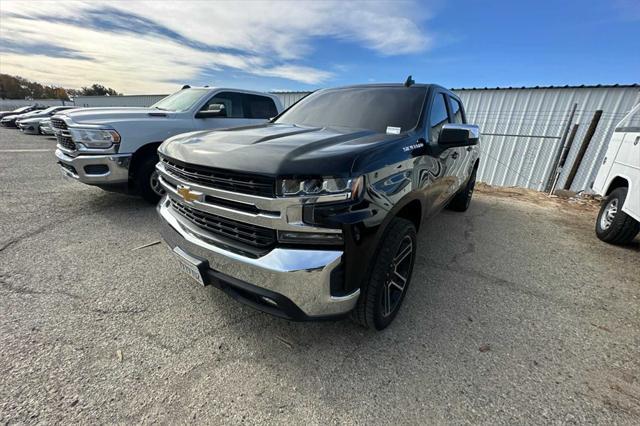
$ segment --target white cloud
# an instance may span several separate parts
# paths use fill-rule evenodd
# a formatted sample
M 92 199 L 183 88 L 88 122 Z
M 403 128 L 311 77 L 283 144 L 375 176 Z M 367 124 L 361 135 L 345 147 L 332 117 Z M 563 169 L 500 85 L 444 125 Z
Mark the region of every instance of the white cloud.
M 344 2 L 334 1 L 312 2 L 171 2 L 167 1 L 89 2 L 39 2 L 35 8 L 30 2 L 4 0 L 0 6 L 0 38 L 5 42 L 53 45 L 79 53 L 77 58 L 45 56 L 6 52 L 0 55 L 0 72 L 19 75 L 45 83 L 76 87 L 98 82 L 128 93 L 166 92 L 176 85 L 167 80 L 191 82 L 205 70 L 233 70 L 266 77 L 277 77 L 313 85 L 328 81 L 335 73 L 322 69 L 324 63 L 313 67 L 300 65 L 300 61 L 307 59 L 313 54 L 313 43 L 317 38 L 326 37 L 349 41 L 383 55 L 415 53 L 427 49 L 432 41 L 417 24 L 425 17 L 423 8 L 411 2 Z M 215 51 L 199 49 L 192 43 L 184 43 L 155 33 L 137 34 L 122 31 L 112 32 L 48 18 L 76 18 L 102 10 L 106 7 L 141 16 L 193 41 L 221 50 Z M 31 18 L 37 13 L 36 20 L 17 16 L 28 9 Z

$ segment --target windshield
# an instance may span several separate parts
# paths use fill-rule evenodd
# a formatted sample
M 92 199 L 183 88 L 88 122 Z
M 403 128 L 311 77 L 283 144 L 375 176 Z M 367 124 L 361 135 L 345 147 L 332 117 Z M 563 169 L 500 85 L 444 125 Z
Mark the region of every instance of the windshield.
M 181 112 L 190 109 L 197 101 L 201 99 L 203 95 L 209 91 L 209 89 L 200 89 L 191 88 L 187 89 L 184 89 L 169 96 L 152 105 L 151 108 L 169 111 Z
M 616 131 L 638 131 L 636 130 L 629 130 L 631 129 L 640 128 L 640 104 L 638 104 L 626 115 L 616 127 Z
M 30 106 L 25 106 L 14 110 L 13 112 L 16 113 L 20 113 L 26 111 L 32 107 Z
M 408 131 L 416 127 L 423 107 L 426 89 L 419 87 L 363 87 L 359 88 L 332 89 L 320 91 L 310 95 L 299 102 L 277 119 L 277 123 L 291 124 L 322 127 L 341 127 L 371 130 L 382 133 L 396 133 Z

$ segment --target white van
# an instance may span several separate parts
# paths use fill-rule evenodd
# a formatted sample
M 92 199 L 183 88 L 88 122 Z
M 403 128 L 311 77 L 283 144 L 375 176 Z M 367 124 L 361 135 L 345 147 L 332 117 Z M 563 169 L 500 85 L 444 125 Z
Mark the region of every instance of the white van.
M 640 230 L 640 103 L 628 113 L 616 127 L 611 139 L 601 167 L 592 186 L 593 190 L 601 196 L 606 197 L 599 212 L 596 224 L 596 234 L 603 241 L 614 244 L 623 244 L 631 242 Z

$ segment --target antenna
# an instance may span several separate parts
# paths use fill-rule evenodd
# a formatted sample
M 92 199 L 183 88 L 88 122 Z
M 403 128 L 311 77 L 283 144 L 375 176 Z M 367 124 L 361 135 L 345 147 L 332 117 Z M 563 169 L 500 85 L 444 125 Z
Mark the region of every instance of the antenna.
M 415 82 L 414 80 L 413 80 L 411 75 L 409 75 L 406 80 L 404 84 L 405 87 L 409 87 L 416 83 Z

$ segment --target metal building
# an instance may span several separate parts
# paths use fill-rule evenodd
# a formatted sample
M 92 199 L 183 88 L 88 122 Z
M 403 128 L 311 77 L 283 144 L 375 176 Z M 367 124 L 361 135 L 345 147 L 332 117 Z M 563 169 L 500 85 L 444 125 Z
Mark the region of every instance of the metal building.
M 598 111 L 600 116 L 585 153 L 570 188 L 575 191 L 589 190 L 601 163 L 614 127 L 634 105 L 640 102 L 640 84 L 621 86 L 582 86 L 476 89 L 454 89 L 464 102 L 469 122 L 479 124 L 482 134 L 481 147 L 483 155 L 478 177 L 480 181 L 499 186 L 515 186 L 541 190 L 548 188 L 550 180 L 555 173 L 555 165 L 562 148 L 563 136 L 567 133 L 565 140 L 573 141 L 558 183 L 558 188 L 563 188 L 581 145 L 589 135 L 588 130 Z M 575 114 L 570 114 L 575 105 Z
M 147 107 L 154 104 L 168 95 L 126 95 L 122 96 L 75 96 L 74 101 L 75 105 L 79 107 Z
M 49 106 L 68 105 L 74 105 L 73 101 L 65 101 L 57 99 L 34 99 L 30 100 L 24 99 L 0 99 L 0 111 L 8 111 L 16 109 L 23 106 L 27 106 L 36 104 L 41 105 Z
M 271 93 L 277 96 L 280 100 L 284 108 L 288 108 L 295 103 L 312 92 L 298 91 L 275 91 Z

